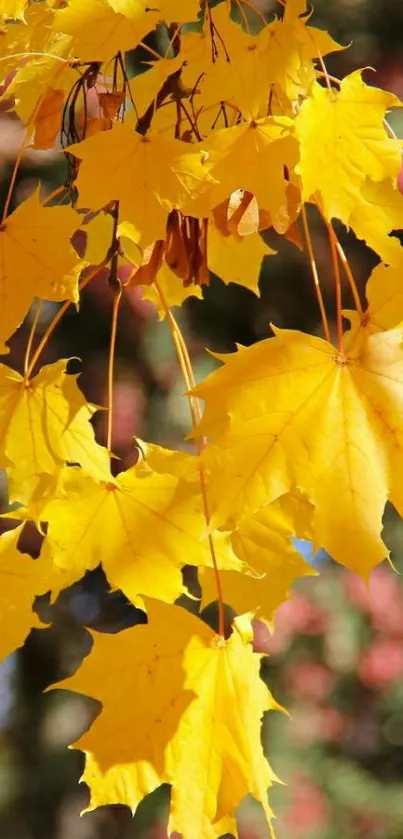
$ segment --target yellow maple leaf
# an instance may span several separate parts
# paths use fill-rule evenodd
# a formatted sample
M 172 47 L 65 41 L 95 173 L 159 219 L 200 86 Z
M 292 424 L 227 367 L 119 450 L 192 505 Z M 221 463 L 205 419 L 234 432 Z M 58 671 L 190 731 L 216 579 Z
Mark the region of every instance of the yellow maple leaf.
M 384 262 L 395 263 L 400 259 L 401 246 L 397 237 L 389 235 L 392 231 L 401 229 L 403 222 L 403 196 L 397 188 L 396 181 L 389 178 L 379 183 L 375 183 L 367 178 L 362 187 L 348 221 L 348 226 L 352 228 L 356 236 L 364 241 Z
M 227 642 L 219 638 L 198 618 L 178 607 L 147 601 L 149 623 L 112 635 L 93 633 L 94 647 L 76 674 L 57 686 L 89 695 L 103 702 L 103 710 L 90 729 L 73 745 L 86 752 L 86 764 L 83 779 L 91 788 L 90 810 L 107 803 L 124 803 L 134 812 L 141 798 L 164 781 L 172 784 L 171 806 L 168 832 L 177 831 L 186 839 L 211 839 L 219 833 L 213 827 L 225 814 L 230 818 L 243 798 L 250 793 L 261 802 L 270 823 L 272 815 L 267 799 L 267 789 L 276 779 L 264 757 L 261 742 L 261 721 L 264 712 L 278 707 L 259 677 L 261 655 L 254 653 L 235 628 Z M 109 679 L 103 678 L 107 667 Z
M 77 213 L 70 207 L 45 207 L 40 204 L 38 189 L 35 193 L 19 205 L 0 227 L 0 293 L 1 301 L 0 324 L 0 340 L 6 340 L 21 323 L 35 297 L 56 301 L 69 300 L 78 301 L 78 278 L 82 265 L 71 243 L 71 237 L 79 225 Z
M 185 32 L 181 39 L 180 57 L 183 64 L 181 79 L 184 89 L 190 91 L 195 98 L 198 113 L 202 108 L 209 111 L 213 105 L 220 105 L 224 102 L 244 114 L 247 119 L 264 115 L 259 113 L 262 105 L 267 108 L 267 84 L 264 72 L 267 56 L 262 56 L 262 37 L 247 34 L 238 23 L 232 20 L 230 3 L 221 3 L 212 8 L 206 18 L 201 32 Z M 209 113 L 210 125 L 214 121 Z
M 32 627 L 42 627 L 41 622 L 32 607 L 36 594 L 44 593 L 47 589 L 42 589 L 41 564 L 17 549 L 17 544 L 23 525 L 4 533 L 0 537 L 0 546 L 1 626 L 0 661 L 23 644 Z
M 298 145 L 294 137 L 290 135 L 291 122 L 287 117 L 279 118 L 266 117 L 262 119 L 249 121 L 232 127 L 213 132 L 202 144 L 203 148 L 208 155 L 208 166 L 209 172 L 217 183 L 203 193 L 201 197 L 188 205 L 188 214 L 208 216 L 208 211 L 220 204 L 236 190 L 241 189 L 251 193 L 256 197 L 259 207 L 270 212 L 273 225 L 277 230 L 279 216 L 282 228 L 284 215 L 288 207 L 287 188 L 289 183 L 284 174 L 284 167 L 293 168 L 298 160 Z
M 344 310 L 342 314 L 350 320 L 352 328 L 344 337 L 345 346 L 349 351 L 354 343 L 362 339 L 362 332 L 370 334 L 390 329 L 403 322 L 403 286 L 402 282 L 403 262 L 403 251 L 401 247 L 397 257 L 391 265 L 379 264 L 374 268 L 369 277 L 366 286 L 366 295 L 368 306 L 362 317 L 354 310 Z
M 107 451 L 96 443 L 90 420 L 96 408 L 87 403 L 76 382 L 76 375 L 66 375 L 66 361 L 59 361 L 42 368 L 38 374 L 30 383 L 26 383 L 20 374 L 4 365 L 0 365 L 0 437 L 1 465 L 9 468 L 10 487 L 13 500 L 26 501 L 32 486 L 30 479 L 45 473 L 52 476 L 67 462 L 80 464 L 91 474 L 101 479 L 109 476 L 109 460 Z
M 273 113 L 295 113 L 293 106 L 303 96 L 309 95 L 315 78 L 315 70 L 312 61 L 331 53 L 343 49 L 326 31 L 307 25 L 309 17 L 306 0 L 287 0 L 282 19 L 268 24 L 262 34 L 265 41 L 264 56 L 266 60 L 265 72 L 272 94 L 271 104 Z
M 114 229 L 114 221 L 110 213 L 100 212 L 81 228 L 86 234 L 85 261 L 90 265 L 98 265 L 105 261 L 113 241 Z M 116 236 L 119 241 L 118 256 L 118 266 L 127 264 L 137 267 L 143 263 L 143 253 L 141 249 L 136 243 L 136 229 L 128 222 L 121 222 L 117 227 Z
M 142 64 L 143 72 L 137 74 L 130 82 L 131 95 L 135 104 L 137 116 L 141 116 L 156 97 L 163 84 L 169 76 L 181 67 L 182 60 L 179 55 L 172 58 L 162 58 L 156 61 Z
M 204 457 L 211 470 L 210 491 L 214 526 L 235 517 L 240 521 L 296 486 L 306 491 L 314 504 L 313 531 L 315 544 L 322 546 L 337 560 L 365 577 L 388 553 L 380 535 L 385 502 L 389 498 L 399 511 L 403 511 L 400 475 L 402 470 L 403 362 L 402 332 L 397 328 L 354 343 L 349 353 L 343 354 L 322 339 L 290 331 L 280 331 L 272 338 L 228 356 L 219 356 L 226 364 L 211 374 L 194 392 L 207 401 L 207 410 L 199 431 L 211 434 L 220 451 L 220 467 L 215 469 L 215 450 L 207 448 Z
M 256 232 L 243 237 L 230 235 L 222 236 L 214 225 L 210 225 L 208 239 L 208 268 L 227 284 L 233 282 L 243 286 L 259 294 L 258 284 L 263 258 L 276 253 L 264 241 L 260 235 Z
M 198 109 L 209 111 L 215 105 L 229 104 L 228 110 L 235 109 L 247 119 L 267 116 L 268 100 L 271 114 L 288 112 L 285 106 L 307 93 L 316 76 L 311 60 L 318 58 L 318 51 L 322 56 L 332 51 L 342 49 L 326 32 L 307 26 L 300 17 L 306 10 L 306 3 L 287 2 L 283 19 L 266 25 L 256 35 L 247 32 L 231 18 L 231 5 L 223 2 L 212 8 L 206 19 L 201 33 L 187 32 L 182 35 L 180 55 L 184 62 L 181 79 L 185 88 L 191 90 Z
M 55 12 L 52 28 L 56 31 L 72 36 L 75 55 L 84 61 L 108 61 L 119 52 L 124 52 L 135 48 L 144 37 L 154 29 L 161 17 L 159 12 L 151 8 L 145 0 L 88 0 L 84 3 L 79 0 L 69 0 L 68 5 Z
M 40 557 L 34 560 L 28 554 L 23 552 L 17 547 L 24 524 L 5 532 L 0 537 L 0 576 L 1 598 L 0 621 L 0 661 L 21 646 L 32 628 L 40 628 L 44 626 L 33 609 L 34 600 L 38 595 L 42 595 L 53 589 L 54 598 L 69 582 L 50 562 L 45 550 L 42 551 Z
M 221 571 L 220 575 L 224 601 L 241 614 L 245 612 L 257 612 L 260 618 L 271 621 L 278 606 L 288 598 L 289 590 L 296 579 L 302 576 L 315 575 L 313 568 L 303 560 L 299 552 L 294 548 L 292 539 L 295 534 L 295 527 L 291 517 L 287 515 L 279 502 L 273 503 L 244 521 L 234 530 L 231 539 L 234 552 L 251 570 L 246 569 L 241 573 L 234 571 Z M 213 572 L 209 569 L 203 569 L 200 577 L 203 595 L 202 605 L 218 600 Z
M 95 568 L 101 561 L 110 584 L 122 590 L 133 603 L 142 603 L 140 595 L 148 595 L 171 603 L 184 592 L 181 570 L 186 563 L 196 566 L 212 565 L 211 555 L 205 534 L 206 526 L 199 486 L 168 473 L 170 466 L 168 460 L 165 472 L 156 473 L 141 464 L 122 473 L 115 479 L 98 483 L 76 469 L 67 470 L 60 495 L 45 506 L 40 517 L 49 523 L 48 538 L 55 564 L 61 568 L 74 571 L 77 579 L 87 570 Z M 228 537 L 217 533 L 214 538 L 219 567 L 240 568 L 242 564 L 231 551 Z
M 93 209 L 99 209 L 105 206 L 112 200 L 119 200 L 119 220 L 131 222 L 136 230 L 138 243 L 143 248 L 156 240 L 165 238 L 166 220 L 170 209 L 179 208 L 192 196 L 211 183 L 212 179 L 203 163 L 205 156 L 203 150 L 180 141 L 163 137 L 153 133 L 142 136 L 127 125 L 115 123 L 110 131 L 105 131 L 69 148 L 70 153 L 82 160 L 77 180 L 81 206 Z
M 181 306 L 185 300 L 192 296 L 198 298 L 202 298 L 202 287 L 194 284 L 185 287 L 182 279 L 173 272 L 164 261 L 157 275 L 157 279 L 159 288 L 163 295 L 164 300 L 169 307 Z M 157 310 L 159 319 L 162 320 L 166 317 L 166 309 L 161 303 L 161 299 L 160 294 L 153 284 L 151 285 L 141 285 L 142 298 L 149 301 L 154 304 Z
M 383 121 L 387 109 L 401 106 L 400 100 L 391 93 L 367 85 L 363 82 L 360 71 L 356 71 L 342 79 L 339 91 L 329 90 L 317 83 L 313 86 L 310 97 L 304 102 L 295 121 L 295 131 L 300 144 L 300 161 L 296 169 L 301 177 L 304 200 L 309 200 L 315 193 L 319 193 L 327 219 L 336 217 L 348 224 L 366 178 L 376 182 L 381 182 L 388 178 L 396 180 L 401 164 L 401 141 L 388 137 Z
M 26 8 L 24 25 L 12 25 L 2 36 L 2 57 L 4 61 L 0 66 L 3 81 L 7 82 L 2 97 L 7 101 L 13 100 L 13 109 L 25 126 L 29 124 L 33 135 L 33 123 L 37 109 L 41 107 L 41 100 L 47 98 L 50 90 L 59 90 L 65 97 L 79 77 L 78 70 L 73 68 L 68 61 L 72 52 L 72 39 L 68 36 L 53 32 L 51 28 L 54 13 L 47 3 L 32 3 Z M 60 107 L 60 119 L 63 112 Z
M 144 456 L 144 460 L 140 460 L 138 464 L 139 468 L 143 467 L 148 470 L 162 474 L 168 473 L 176 477 L 200 483 L 198 458 L 184 451 L 168 449 L 159 445 L 135 438 L 139 445 Z
M 107 62 L 116 55 L 133 49 L 162 21 L 184 23 L 196 19 L 200 7 L 199 0 L 187 0 L 178 10 L 178 4 L 164 0 L 153 6 L 146 0 L 87 0 L 84 4 L 78 0 L 68 0 L 68 5 L 55 11 L 52 29 L 57 33 L 62 33 L 71 36 L 74 54 L 84 61 L 94 61 Z
M 375 332 L 387 330 L 396 326 L 403 320 L 403 286 L 402 282 L 403 270 L 403 250 L 399 261 L 395 261 L 392 265 L 387 266 L 381 263 L 373 269 L 366 286 L 366 295 L 368 303 L 368 308 L 364 315 L 366 327 Z

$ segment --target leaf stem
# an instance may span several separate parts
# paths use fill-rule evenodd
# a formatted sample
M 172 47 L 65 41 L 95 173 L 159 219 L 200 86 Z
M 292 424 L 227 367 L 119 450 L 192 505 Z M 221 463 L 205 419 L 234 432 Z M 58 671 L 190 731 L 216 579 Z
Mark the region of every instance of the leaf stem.
M 4 224 L 8 214 L 17 176 L 20 165 L 25 151 L 29 144 L 29 131 L 34 121 L 39 110 L 40 103 L 42 102 L 42 96 L 35 108 L 31 118 L 27 124 L 23 139 L 18 150 L 10 180 L 4 206 L 1 224 Z
M 36 51 L 30 51 L 28 52 L 21 52 L 7 55 L 0 57 L 0 63 L 7 61 L 10 61 L 16 58 L 23 57 L 44 57 L 56 60 L 65 64 L 69 64 L 70 60 L 61 57 L 55 54 Z
M 50 87 L 47 87 L 38 100 L 29 118 L 26 123 L 24 138 L 18 151 L 5 200 L 1 224 L 3 225 L 8 214 L 9 209 L 17 175 L 24 153 L 30 142 L 29 137 L 29 131 L 34 124 L 40 110 L 42 104 Z M 65 65 L 71 64 L 71 60 L 62 58 L 60 56 L 43 53 L 25 53 L 24 55 L 42 55 L 56 59 L 60 62 Z M 60 67 L 56 72 L 53 82 L 56 87 L 56 80 Z
M 119 281 L 119 286 L 114 289 L 114 296 L 112 312 L 111 331 L 108 366 L 108 408 L 107 431 L 107 449 L 111 453 L 112 445 L 113 417 L 113 402 L 114 380 L 115 353 L 119 308 L 122 296 L 122 286 Z
M 163 57 L 159 53 L 143 41 L 140 41 L 138 45 L 140 47 L 154 57 L 154 59 L 160 60 Z
M 28 341 L 26 347 L 24 359 L 24 374 L 25 378 L 28 378 L 27 373 L 29 366 L 29 361 L 32 350 L 32 347 L 38 322 L 42 307 L 42 301 L 38 299 L 35 313 L 32 322 L 29 336 Z
M 267 23 L 266 19 L 258 7 L 250 0 L 237 0 L 237 5 L 243 4 L 244 5 L 251 9 L 263 24 L 265 27 Z
M 25 372 L 25 380 L 28 381 L 31 377 L 34 369 L 42 353 L 55 329 L 72 303 L 74 301 L 66 300 L 59 309 L 48 326 L 31 359 Z M 107 262 L 106 261 L 95 267 L 81 281 L 79 285 L 79 291 L 81 292 L 98 273 L 106 266 Z
M 322 72 L 325 79 L 326 86 L 328 90 L 333 98 L 333 90 L 331 84 L 331 80 L 328 74 L 327 69 L 322 56 L 318 48 L 316 48 L 317 56 L 319 62 L 322 69 Z M 312 42 L 313 38 L 307 27 L 305 31 L 309 32 Z
M 336 303 L 337 336 L 339 353 L 342 348 L 343 335 L 342 314 L 342 297 L 340 271 L 335 236 L 331 223 L 329 223 L 325 218 L 325 223 L 328 231 L 331 253 L 335 285 Z
M 338 253 L 348 280 L 353 297 L 355 306 L 357 311 L 362 318 L 363 315 L 363 310 L 359 294 L 356 283 L 346 256 L 344 251 L 340 243 L 337 239 L 336 235 L 333 230 L 333 234 L 336 239 L 336 248 Z
M 191 393 L 196 384 L 190 359 L 186 344 L 181 331 L 174 317 L 157 280 L 155 278 L 154 285 L 167 318 L 182 374 L 187 391 L 187 396 L 193 429 L 195 428 L 201 417 L 201 411 L 199 401 Z M 224 638 L 225 630 L 225 622 L 223 594 L 221 580 L 216 557 L 212 533 L 208 533 L 208 539 L 216 585 L 219 616 L 219 635 Z M 210 523 L 210 517 L 205 472 L 199 460 L 198 467 L 205 520 L 208 528 Z M 195 446 L 196 452 L 199 457 L 205 445 L 205 439 L 195 439 Z
M 311 269 L 312 276 L 316 295 L 321 316 L 324 335 L 327 341 L 331 343 L 330 331 L 325 308 L 315 259 L 314 255 L 312 242 L 309 229 L 306 211 L 304 202 L 302 205 L 301 212 L 305 236 Z
M 316 205 L 323 220 L 328 230 L 329 235 L 333 241 L 339 257 L 344 269 L 351 291 L 356 309 L 361 318 L 363 315 L 363 310 L 357 286 L 347 258 L 332 225 L 328 222 L 318 201 Z
M 45 197 L 42 203 L 43 207 L 44 206 L 48 204 L 54 199 L 60 196 L 63 192 L 67 192 L 67 187 L 63 184 L 56 188 L 46 196 Z
M 242 3 L 241 0 L 235 0 L 236 5 L 243 22 L 246 31 L 250 36 L 250 27 L 249 22 L 247 18 L 247 16 L 242 7 Z

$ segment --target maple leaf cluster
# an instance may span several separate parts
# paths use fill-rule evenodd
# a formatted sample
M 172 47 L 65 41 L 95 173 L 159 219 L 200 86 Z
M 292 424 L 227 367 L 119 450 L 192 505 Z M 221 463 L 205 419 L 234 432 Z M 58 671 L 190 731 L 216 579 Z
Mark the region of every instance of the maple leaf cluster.
M 340 81 L 328 75 L 323 57 L 344 48 L 312 24 L 305 0 L 283 1 L 271 23 L 247 0 L 162 0 L 150 6 L 146 0 L 1 0 L 2 51 L 0 67 L 3 99 L 26 128 L 15 171 L 25 149 L 57 149 L 69 164 L 66 182 L 43 200 L 39 188 L 10 213 L 13 176 L 0 228 L 0 345 L 2 352 L 35 301 L 36 308 L 22 376 L 5 363 L 0 365 L 0 465 L 7 473 L 10 501 L 21 506 L 11 514 L 23 523 L 0 537 L 3 657 L 22 644 L 31 627 L 40 625 L 32 606 L 36 596 L 50 590 L 53 597 L 101 563 L 110 584 L 147 612 L 148 623 L 112 636 L 93 633 L 93 649 L 75 675 L 59 685 L 99 699 L 104 707 L 90 730 L 75 744 L 87 754 L 83 779 L 90 788 L 90 809 L 108 803 L 127 804 L 133 812 L 143 797 L 165 782 L 172 786 L 169 828 L 187 839 L 208 839 L 229 831 L 237 835 L 235 810 L 248 793 L 262 803 L 272 831 L 267 789 L 276 779 L 263 753 L 259 732 L 264 711 L 278 707 L 259 677 L 261 655 L 253 650 L 252 615 L 269 622 L 296 578 L 314 573 L 294 548 L 293 537 L 308 539 L 364 578 L 389 554 L 381 536 L 383 509 L 388 498 L 402 514 L 403 420 L 402 247 L 392 232 L 402 226 L 403 198 L 397 187 L 402 145 L 384 118 L 388 111 L 401 105 L 396 96 L 364 82 L 360 68 Z M 262 258 L 276 256 L 261 234 L 272 229 L 308 254 L 322 319 L 324 338 L 282 329 L 255 345 L 218 358 L 222 364 L 196 388 L 187 349 L 170 308 L 192 295 L 200 296 L 212 273 L 257 292 Z M 121 297 L 136 285 L 169 323 L 188 393 L 195 455 L 141 443 L 138 465 L 112 474 L 113 358 Z M 70 304 L 79 305 L 81 290 L 106 267 L 114 299 L 110 362 L 107 446 L 96 442 L 90 421 L 97 406 L 88 403 L 63 359 L 37 370 L 46 341 Z M 337 336 L 332 344 L 306 213 L 306 205 L 314 205 L 328 234 L 337 304 Z M 336 218 L 380 258 L 367 283 L 367 308 L 363 310 L 350 267 L 332 226 Z M 187 591 L 182 572 L 187 564 L 198 569 L 202 606 L 219 600 L 219 633 L 175 603 Z M 33 520 L 44 540 L 36 561 L 18 549 L 25 521 Z M 34 338 L 42 300 L 62 304 L 41 341 Z M 344 333 L 341 272 L 346 274 L 355 304 Z M 140 48 L 150 54 L 140 73 L 133 75 L 125 54 Z M 227 638 L 224 631 L 224 602 L 238 614 Z

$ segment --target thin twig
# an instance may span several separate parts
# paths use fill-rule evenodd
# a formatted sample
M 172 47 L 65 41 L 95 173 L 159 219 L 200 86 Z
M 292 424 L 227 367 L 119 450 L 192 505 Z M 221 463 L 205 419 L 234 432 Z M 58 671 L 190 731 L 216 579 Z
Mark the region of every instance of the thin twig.
M 344 269 L 351 291 L 356 309 L 361 318 L 363 315 L 363 310 L 357 286 L 347 258 L 332 225 L 330 226 L 318 201 L 317 200 L 316 205 L 318 210 L 328 230 L 329 234 L 332 238 L 339 257 Z
M 195 386 L 195 381 L 192 367 L 186 344 L 180 329 L 166 301 L 162 289 L 156 279 L 154 285 L 167 318 L 182 374 L 185 383 L 193 429 L 197 426 L 201 416 L 199 401 L 190 393 Z M 208 539 L 216 585 L 219 616 L 219 634 L 224 638 L 225 628 L 224 604 L 221 580 L 216 557 L 212 533 L 208 533 Z M 198 465 L 201 490 L 205 520 L 208 528 L 210 523 L 210 515 L 205 474 L 203 467 L 199 460 Z M 195 439 L 196 452 L 199 457 L 204 447 L 204 440 Z
M 322 321 L 323 329 L 325 337 L 328 342 L 331 342 L 330 331 L 325 308 L 315 259 L 313 249 L 306 213 L 305 205 L 303 202 L 302 206 L 301 213 L 308 252 L 314 286 Z
M 336 306 L 337 338 L 339 351 L 341 351 L 343 338 L 342 313 L 342 297 L 340 273 L 337 250 L 333 228 L 331 224 L 325 219 L 325 223 L 328 231 L 332 260 L 334 278 L 335 284 Z
M 24 358 L 24 375 L 27 379 L 27 372 L 29 368 L 29 361 L 32 350 L 32 347 L 40 314 L 42 307 L 42 301 L 38 299 L 34 316 L 32 320 L 30 332 L 28 340 L 26 347 Z
M 25 376 L 25 380 L 28 381 L 31 377 L 33 371 L 49 340 L 55 329 L 72 303 L 74 301 L 66 300 L 59 309 L 48 326 L 40 342 L 29 363 Z M 108 264 L 106 260 L 105 262 L 93 268 L 81 281 L 79 287 L 80 293 L 98 273 Z
M 121 283 L 114 293 L 113 307 L 112 312 L 111 331 L 108 366 L 108 407 L 107 430 L 107 448 L 110 453 L 112 449 L 113 414 L 114 375 L 115 357 L 117 331 L 119 308 L 122 296 L 122 288 Z

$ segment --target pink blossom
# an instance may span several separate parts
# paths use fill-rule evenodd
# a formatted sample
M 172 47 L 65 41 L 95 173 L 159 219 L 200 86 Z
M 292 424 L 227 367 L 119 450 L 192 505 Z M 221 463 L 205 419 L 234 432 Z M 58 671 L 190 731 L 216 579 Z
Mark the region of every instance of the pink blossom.
M 308 838 L 312 832 L 325 829 L 329 821 L 330 815 L 329 806 L 324 795 L 321 790 L 317 787 L 307 778 L 301 777 L 293 787 L 291 804 L 283 819 L 284 831 L 285 836 L 292 835 L 296 839 L 302 837 Z
M 403 674 L 403 644 L 394 640 L 378 640 L 373 643 L 364 653 L 359 664 L 358 672 L 360 678 L 363 683 L 371 687 L 377 687 L 381 688 L 402 678 Z
M 333 688 L 335 682 L 335 678 L 328 668 L 317 662 L 310 660 L 302 660 L 290 666 L 287 675 L 287 681 L 289 689 L 297 696 L 319 702 L 326 698 Z
M 373 571 L 368 589 L 359 577 L 350 573 L 343 574 L 343 580 L 345 588 L 350 599 L 360 610 L 370 615 L 375 629 L 384 632 L 403 635 L 403 623 L 402 619 L 403 607 L 403 596 L 397 575 L 390 566 L 385 564 Z
M 346 730 L 348 722 L 347 718 L 337 709 L 332 707 L 317 707 L 307 706 L 304 708 L 299 707 L 291 710 L 292 718 L 292 722 L 290 728 L 290 734 L 295 743 L 301 746 L 307 746 L 317 742 L 335 742 L 343 735 Z
M 308 600 L 302 593 L 293 593 L 289 600 L 283 603 L 276 612 L 275 620 L 276 634 L 291 636 L 298 634 L 302 634 L 315 636 L 324 633 L 327 627 L 328 617 L 324 609 Z
M 347 726 L 347 718 L 337 709 L 333 707 L 327 707 L 318 709 L 318 731 L 320 740 L 330 742 L 334 742 L 338 741 L 345 731 Z

